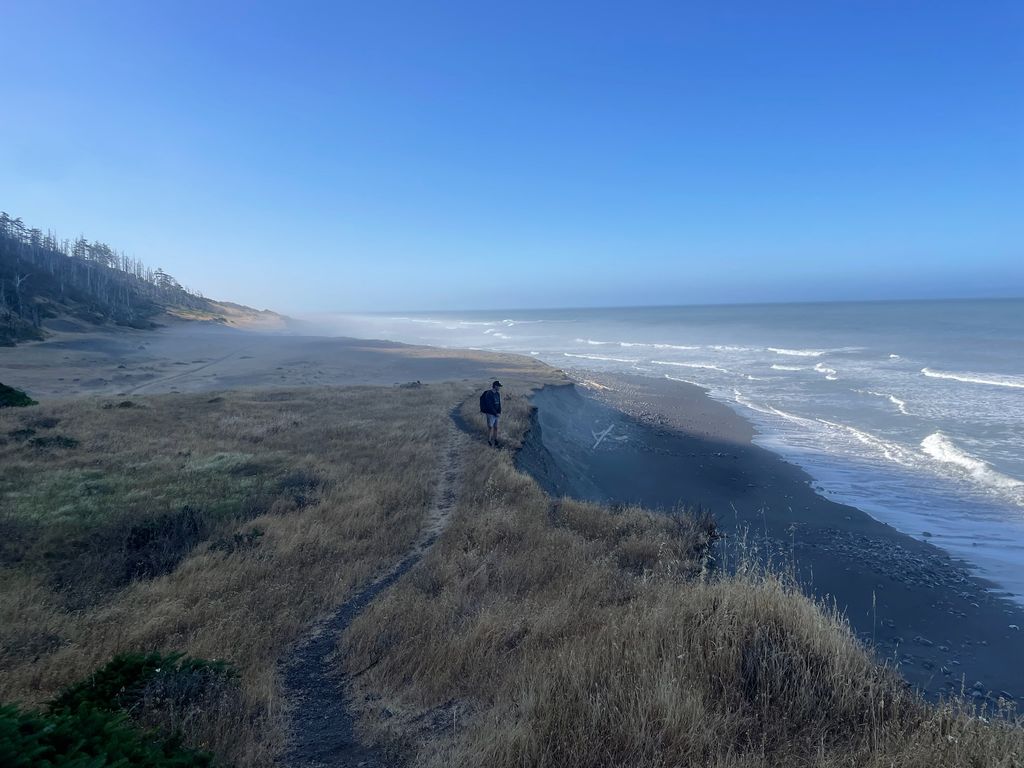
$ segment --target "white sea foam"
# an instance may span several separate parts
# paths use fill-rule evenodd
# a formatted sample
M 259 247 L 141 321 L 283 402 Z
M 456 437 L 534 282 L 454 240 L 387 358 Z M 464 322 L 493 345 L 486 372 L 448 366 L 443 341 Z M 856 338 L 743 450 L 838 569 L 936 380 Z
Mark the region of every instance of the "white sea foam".
M 935 370 L 926 367 L 920 370 L 925 377 L 959 381 L 964 383 L 1024 389 L 1024 376 L 998 376 L 966 372 L 947 372 Z
M 669 349 L 687 351 L 697 350 L 702 348 L 700 346 L 688 345 L 678 345 L 662 343 L 650 343 L 652 344 L 633 342 L 623 342 L 621 346 L 628 347 L 638 346 L 643 347 L 648 347 L 656 349 Z
M 602 361 L 629 363 L 635 363 L 635 360 L 610 357 L 596 355 L 578 354 L 563 352 L 564 357 L 577 358 Z
M 896 406 L 900 413 L 906 415 L 910 415 L 906 407 L 906 402 L 895 396 L 890 394 L 869 390 L 857 389 L 853 391 L 860 393 L 886 399 L 891 403 Z
M 768 351 L 770 351 L 780 355 L 804 357 L 819 357 L 825 354 L 828 350 L 806 349 L 793 349 L 768 347 Z
M 901 357 L 900 355 L 896 354 L 889 354 L 888 358 L 889 357 L 891 359 L 900 359 Z
M 824 365 L 821 363 L 817 363 L 814 367 L 815 371 L 825 374 L 826 380 L 837 380 L 837 371 L 834 369 Z
M 699 369 L 713 370 L 725 373 L 733 373 L 733 372 L 715 365 L 707 363 L 693 363 L 670 361 L 652 360 L 651 363 L 656 365 L 682 367 L 684 368 Z
M 578 338 L 574 341 L 578 343 L 599 346 L 619 346 L 625 348 L 639 347 L 657 349 L 669 349 L 686 351 L 690 351 L 700 349 L 700 346 L 686 345 L 677 345 L 662 343 L 629 342 L 623 341 L 608 341 Z
M 882 439 L 872 434 L 848 425 L 829 421 L 824 419 L 816 420 L 832 430 L 838 431 L 851 436 L 861 443 L 873 449 L 889 460 L 907 467 L 913 467 L 917 465 L 913 458 L 905 449 L 897 444 Z
M 733 389 L 734 398 L 737 403 L 751 410 L 767 415 L 778 417 L 789 421 L 807 426 L 817 424 L 814 420 L 804 418 L 781 410 L 773 406 L 758 404 L 746 397 L 736 389 Z
M 673 381 L 690 384 L 695 386 L 702 387 L 700 383 L 687 379 L 672 376 L 668 374 L 664 374 L 665 378 Z
M 807 370 L 807 368 L 802 366 L 794 366 L 786 365 L 772 364 L 770 368 L 774 370 L 785 371 L 796 371 Z
M 929 435 L 921 441 L 921 447 L 926 454 L 943 463 L 956 466 L 965 471 L 978 483 L 989 488 L 1009 493 L 1017 504 L 1024 505 L 1024 482 L 1000 473 L 985 462 L 960 449 L 942 432 L 936 432 Z
M 738 352 L 759 351 L 755 348 L 729 345 L 711 345 L 709 348 L 717 351 L 734 352 Z
M 396 317 L 390 317 L 389 320 L 402 321 L 421 324 L 442 325 L 443 321 L 426 318 Z

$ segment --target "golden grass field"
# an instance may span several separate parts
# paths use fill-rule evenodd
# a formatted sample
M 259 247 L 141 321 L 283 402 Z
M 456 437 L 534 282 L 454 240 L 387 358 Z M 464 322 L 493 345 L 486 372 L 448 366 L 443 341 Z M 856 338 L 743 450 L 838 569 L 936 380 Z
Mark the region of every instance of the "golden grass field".
M 928 706 L 870 656 L 839 617 L 802 596 L 784 577 L 743 569 L 729 577 L 708 566 L 714 530 L 708 520 L 552 499 L 514 466 L 513 452 L 529 425 L 528 383 L 506 382 L 506 450 L 488 450 L 481 430 L 474 439 L 451 522 L 421 562 L 366 609 L 339 639 L 338 669 L 347 673 L 364 736 L 416 766 L 922 766 L 1024 766 L 1024 732 L 998 717 L 972 718 L 962 705 Z M 189 744 L 213 750 L 223 765 L 271 766 L 288 738 L 279 664 L 315 622 L 400 559 L 419 537 L 438 485 L 439 453 L 456 406 L 467 424 L 478 425 L 475 388 L 461 383 L 409 387 L 314 388 L 75 400 L 0 413 L 0 702 L 36 705 L 122 651 L 155 649 L 229 661 L 240 671 L 239 689 L 176 720 Z

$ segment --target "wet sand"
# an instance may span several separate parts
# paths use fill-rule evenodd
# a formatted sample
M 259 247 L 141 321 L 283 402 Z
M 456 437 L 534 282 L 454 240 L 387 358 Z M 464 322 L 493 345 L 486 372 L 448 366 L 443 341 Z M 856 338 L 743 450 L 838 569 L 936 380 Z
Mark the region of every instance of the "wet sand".
M 744 535 L 747 548 L 769 553 L 779 567 L 794 570 L 802 585 L 817 597 L 836 602 L 861 638 L 930 698 L 954 690 L 979 699 L 1012 698 L 1024 704 L 1024 611 L 943 551 L 904 534 L 853 507 L 831 501 L 812 490 L 810 477 L 801 469 L 751 442 L 756 432 L 750 423 L 694 385 L 641 377 L 585 373 L 586 385 L 547 387 L 535 396 L 536 425 L 520 458 L 520 466 L 535 476 L 550 493 L 612 503 L 638 503 L 661 509 L 700 506 L 711 511 L 730 540 L 723 551 L 733 553 Z

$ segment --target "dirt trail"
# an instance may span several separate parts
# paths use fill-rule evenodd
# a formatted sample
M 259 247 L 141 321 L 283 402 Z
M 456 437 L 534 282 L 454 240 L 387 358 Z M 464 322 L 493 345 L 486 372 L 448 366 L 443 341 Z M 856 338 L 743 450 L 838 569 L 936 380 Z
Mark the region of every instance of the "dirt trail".
M 444 529 L 455 506 L 470 438 L 457 425 L 454 410 L 449 423 L 447 442 L 439 470 L 439 480 L 434 501 L 426 517 L 422 531 L 407 554 L 387 571 L 344 603 L 326 620 L 320 623 L 295 649 L 283 667 L 285 696 L 292 706 L 291 721 L 293 738 L 280 764 L 285 768 L 383 768 L 394 764 L 378 750 L 360 743 L 354 733 L 355 717 L 344 690 L 346 681 L 337 671 L 338 663 L 332 660 L 337 638 L 349 625 L 377 596 L 396 582 L 418 562 Z
M 239 349 L 200 365 L 147 381 L 125 390 L 126 395 L 139 394 L 150 388 L 157 386 L 164 386 L 171 382 L 192 376 L 200 371 L 219 365 L 244 352 L 244 349 Z

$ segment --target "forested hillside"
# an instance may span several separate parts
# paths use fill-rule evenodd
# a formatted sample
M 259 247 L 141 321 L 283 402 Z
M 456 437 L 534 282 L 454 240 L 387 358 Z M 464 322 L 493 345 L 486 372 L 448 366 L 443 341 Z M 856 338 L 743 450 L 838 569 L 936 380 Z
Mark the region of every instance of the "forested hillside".
M 63 318 L 67 327 L 112 324 L 137 328 L 155 328 L 157 316 L 166 313 L 188 319 L 234 324 L 240 316 L 247 315 L 265 326 L 267 317 L 279 318 L 272 313 L 214 302 L 183 286 L 171 275 L 159 268 L 154 269 L 100 241 L 58 239 L 54 233 L 28 227 L 20 220 L 0 211 L 0 345 L 12 345 L 19 341 L 44 338 L 47 322 L 53 327 Z

